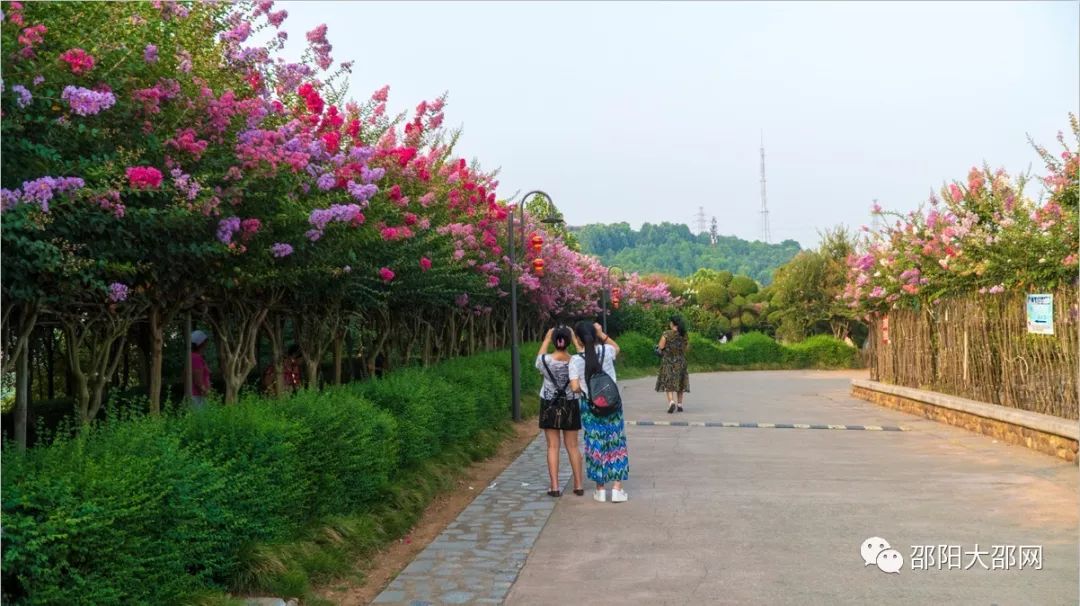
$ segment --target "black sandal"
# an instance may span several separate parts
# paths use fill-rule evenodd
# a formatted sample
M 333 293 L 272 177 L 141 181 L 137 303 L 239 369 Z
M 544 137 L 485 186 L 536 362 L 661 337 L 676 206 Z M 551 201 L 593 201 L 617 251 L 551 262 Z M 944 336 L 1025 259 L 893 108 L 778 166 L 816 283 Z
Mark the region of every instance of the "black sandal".
M 573 489 L 573 493 L 577 496 L 584 496 L 585 492 L 584 489 Z
M 548 491 L 547 492 L 548 496 L 552 497 L 556 497 L 556 498 L 561 496 L 561 491 L 557 490 L 550 490 Z
M 677 412 L 683 412 L 683 407 L 680 405 L 676 407 Z
M 676 411 L 676 407 L 675 403 L 671 403 L 667 411 L 668 414 L 672 414 Z

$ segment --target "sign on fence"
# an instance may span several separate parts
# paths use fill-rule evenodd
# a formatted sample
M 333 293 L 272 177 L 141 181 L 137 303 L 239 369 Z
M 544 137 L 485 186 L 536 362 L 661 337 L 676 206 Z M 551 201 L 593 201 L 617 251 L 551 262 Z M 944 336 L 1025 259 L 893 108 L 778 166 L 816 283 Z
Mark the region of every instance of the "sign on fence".
M 1053 294 L 1029 294 L 1027 297 L 1027 320 L 1028 332 L 1033 334 L 1054 335 L 1053 316 Z

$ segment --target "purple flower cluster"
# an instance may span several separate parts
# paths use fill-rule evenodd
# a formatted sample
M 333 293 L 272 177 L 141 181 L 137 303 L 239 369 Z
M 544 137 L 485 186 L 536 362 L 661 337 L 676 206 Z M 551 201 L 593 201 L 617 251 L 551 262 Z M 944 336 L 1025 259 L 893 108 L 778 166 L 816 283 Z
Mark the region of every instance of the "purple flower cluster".
M 291 255 L 294 251 L 293 247 L 287 243 L 276 243 L 271 246 L 271 253 L 276 258 L 282 258 Z
M 312 241 L 319 240 L 328 224 L 332 222 L 341 222 L 345 223 L 360 222 L 364 220 L 361 207 L 355 203 L 346 205 L 336 204 L 324 209 L 317 209 L 310 212 L 309 223 L 314 227 L 305 234 Z
M 12 92 L 16 93 L 18 97 L 16 100 L 17 105 L 21 108 L 27 107 L 32 101 L 33 97 L 29 90 L 24 86 L 20 84 L 16 84 L 11 87 Z
M 94 115 L 116 104 L 116 97 L 110 92 L 100 92 L 81 87 L 77 87 L 69 85 L 63 90 L 61 98 L 68 103 L 72 111 L 78 115 L 83 116 Z
M 378 187 L 373 184 L 367 184 L 361 185 L 351 181 L 347 185 L 347 190 L 357 201 L 366 203 L 369 200 L 377 193 Z
M 109 302 L 118 303 L 125 301 L 128 297 L 130 293 L 130 288 L 125 284 L 118 282 L 114 282 L 109 285 L 108 290 L 109 291 L 108 298 Z
M 144 50 L 144 61 L 147 63 L 156 63 L 159 58 L 158 51 L 158 47 L 153 44 L 147 44 Z
M 222 35 L 222 39 L 226 41 L 243 42 L 251 35 L 252 30 L 251 23 L 243 21 Z
M 319 177 L 317 181 L 317 185 L 320 190 L 325 191 L 332 189 L 336 183 L 336 179 L 333 174 L 328 173 L 324 173 Z
M 364 165 L 361 169 L 361 180 L 365 183 L 372 183 L 381 179 L 385 174 L 385 169 L 380 167 L 370 169 Z
M 49 212 L 49 203 L 56 194 L 76 190 L 85 186 L 83 179 L 76 177 L 55 177 L 48 176 L 24 182 L 21 187 L 15 190 L 0 190 L 0 198 L 3 210 L 7 210 L 20 203 L 36 204 L 44 212 Z
M 349 160 L 356 163 L 365 164 L 374 156 L 375 150 L 369 146 L 354 146 L 349 151 Z
M 224 244 L 230 244 L 234 235 L 241 230 L 241 222 L 239 217 L 234 216 L 220 220 L 217 232 L 217 239 Z
M 178 168 L 174 168 L 170 172 L 173 179 L 174 185 L 178 191 L 185 194 L 186 198 L 190 201 L 196 200 L 201 190 L 201 184 L 196 180 Z

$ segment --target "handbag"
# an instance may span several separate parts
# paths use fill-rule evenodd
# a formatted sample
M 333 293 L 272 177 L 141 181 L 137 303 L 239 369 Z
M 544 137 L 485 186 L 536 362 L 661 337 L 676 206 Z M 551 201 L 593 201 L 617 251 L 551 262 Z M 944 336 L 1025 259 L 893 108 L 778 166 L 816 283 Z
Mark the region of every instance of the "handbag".
M 541 427 L 556 429 L 561 429 L 566 425 L 570 425 L 577 402 L 568 397 L 566 391 L 569 386 L 569 379 L 560 388 L 544 356 L 541 361 L 548 376 L 557 389 L 553 398 L 547 399 L 542 399 L 539 422 Z

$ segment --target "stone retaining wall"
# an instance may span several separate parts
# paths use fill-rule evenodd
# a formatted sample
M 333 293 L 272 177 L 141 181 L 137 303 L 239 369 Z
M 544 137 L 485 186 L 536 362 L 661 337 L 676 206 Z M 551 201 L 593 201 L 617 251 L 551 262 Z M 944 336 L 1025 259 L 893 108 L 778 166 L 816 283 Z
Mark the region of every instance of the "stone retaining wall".
M 1075 463 L 1078 459 L 1078 440 L 1080 429 L 1078 422 L 965 399 L 938 393 L 871 381 L 855 380 L 852 386 L 852 396 L 891 408 L 963 428 L 989 436 L 1007 443 L 1019 445 Z

